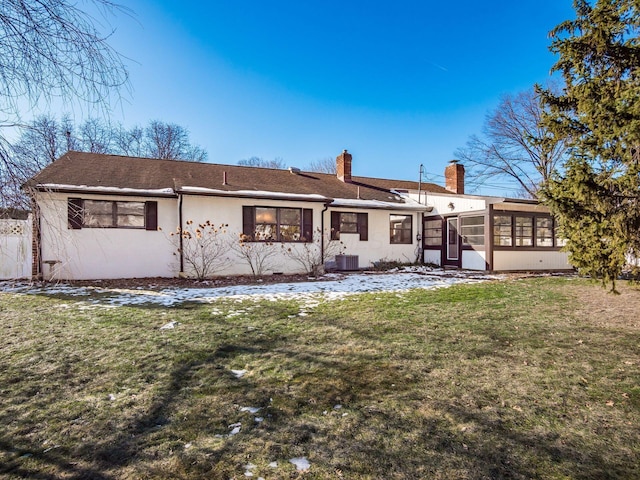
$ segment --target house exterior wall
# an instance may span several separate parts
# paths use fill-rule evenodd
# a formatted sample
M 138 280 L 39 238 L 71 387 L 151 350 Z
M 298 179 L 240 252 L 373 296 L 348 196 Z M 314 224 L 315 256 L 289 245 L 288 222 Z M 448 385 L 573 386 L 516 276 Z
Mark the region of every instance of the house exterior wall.
M 63 279 L 99 279 L 154 277 L 177 277 L 180 273 L 180 258 L 177 251 L 179 238 L 175 233 L 180 223 L 180 201 L 175 198 L 151 198 L 158 203 L 158 231 L 128 228 L 68 228 L 68 199 L 79 197 L 84 200 L 149 201 L 149 197 L 84 194 L 38 193 L 41 221 L 41 261 L 43 277 L 48 280 Z M 343 233 L 340 239 L 346 247 L 342 253 L 359 256 L 359 268 L 365 268 L 382 259 L 404 261 L 415 261 L 417 253 L 416 235 L 420 216 L 414 212 L 356 209 L 368 215 L 368 240 L 361 241 L 358 235 Z M 313 229 L 319 232 L 324 214 L 325 247 L 329 246 L 330 218 L 331 208 L 323 213 L 324 203 L 280 200 L 193 195 L 183 195 L 182 200 L 182 225 L 191 220 L 195 225 L 208 221 L 215 226 L 224 225 L 224 233 L 219 233 L 228 242 L 239 245 L 243 227 L 243 206 L 306 208 L 313 210 Z M 264 273 L 303 273 L 305 267 L 289 255 L 285 254 L 284 249 L 302 252 L 305 248 L 319 253 L 320 241 L 318 233 L 313 243 L 292 242 L 272 244 L 270 248 L 277 249 L 277 255 L 272 258 L 270 266 Z M 410 244 L 390 244 L 390 217 L 391 213 L 412 216 L 412 239 Z M 225 268 L 214 273 L 224 275 L 252 274 L 251 266 L 230 247 L 225 254 L 230 260 Z M 188 262 L 184 262 L 185 274 L 192 275 Z M 357 211 L 349 208 L 340 208 L 336 211 Z
M 542 270 L 570 270 L 573 268 L 568 261 L 568 253 L 561 251 L 552 251 L 530 250 L 519 251 L 495 250 L 493 253 L 493 271 L 500 271 Z
M 102 279 L 148 277 L 171 277 L 177 275 L 176 260 L 166 233 L 174 229 L 178 225 L 177 204 L 175 199 L 158 198 L 158 222 L 158 226 L 163 230 L 151 231 L 140 229 L 108 228 L 92 228 L 70 229 L 68 223 L 68 197 L 99 200 L 145 201 L 150 199 L 144 197 L 84 195 L 43 192 L 36 194 L 40 211 L 40 227 L 41 231 L 40 252 L 43 278 L 48 280 L 67 279 Z
M 461 266 L 463 269 L 476 270 L 480 270 L 482 271 L 487 270 L 486 253 L 485 251 L 477 250 L 462 250 L 462 262 Z
M 442 255 L 440 250 L 424 250 L 424 263 L 426 264 L 438 266 L 442 266 L 442 260 L 441 255 Z
M 433 210 L 427 215 L 447 215 L 463 213 L 472 213 L 477 212 L 482 215 L 487 207 L 486 199 L 469 196 L 438 194 L 428 193 L 426 197 L 426 205 L 433 206 Z M 424 192 L 422 195 L 422 201 L 424 204 Z M 453 208 L 448 205 L 452 204 Z
M 226 224 L 226 238 L 235 245 L 239 245 L 241 235 L 243 231 L 243 207 L 247 206 L 260 207 L 300 208 L 308 208 L 313 210 L 313 226 L 315 231 L 321 227 L 321 214 L 324 204 L 316 202 L 287 201 L 267 199 L 223 197 L 190 195 L 184 195 L 183 200 L 183 222 L 191 220 L 195 223 L 203 223 L 208 221 L 217 226 Z M 318 236 L 314 244 L 295 242 L 280 243 L 275 242 L 270 246 L 279 253 L 269 261 L 271 266 L 263 273 L 300 273 L 304 272 L 304 266 L 283 252 L 283 247 L 298 250 L 306 248 L 319 252 L 320 245 Z M 252 274 L 251 266 L 230 248 L 228 255 L 232 261 L 228 267 L 220 271 L 220 275 L 247 275 Z M 255 246 L 260 246 L 261 242 L 255 242 Z M 328 223 L 324 226 L 328 228 Z
M 357 209 L 346 207 L 332 207 L 325 215 L 325 226 L 330 226 L 329 221 L 332 211 L 339 212 L 366 213 L 368 217 L 368 240 L 361 240 L 358 233 L 340 233 L 340 239 L 346 247 L 344 255 L 358 255 L 360 268 L 368 268 L 380 260 L 397 261 L 404 263 L 414 263 L 419 255 L 418 250 L 419 246 L 416 236 L 420 228 L 421 217 L 419 213 L 408 211 L 395 211 L 375 209 Z M 390 238 L 390 215 L 412 215 L 412 232 L 410 244 L 392 244 Z
M 183 219 L 200 223 L 208 220 L 217 225 L 222 224 L 228 225 L 229 234 L 234 241 L 239 238 L 242 231 L 242 207 L 247 206 L 309 208 L 313 209 L 313 226 L 317 235 L 324 221 L 325 250 L 330 251 L 334 249 L 330 247 L 331 211 L 342 212 L 366 213 L 368 217 L 368 240 L 360 240 L 359 234 L 341 233 L 339 239 L 344 245 L 343 255 L 357 255 L 359 268 L 366 268 L 383 259 L 413 262 L 417 257 L 417 246 L 416 234 L 419 227 L 420 217 L 419 213 L 408 211 L 396 211 L 342 207 L 330 208 L 323 213 L 325 207 L 324 203 L 247 198 L 213 197 L 186 195 L 183 201 Z M 390 214 L 412 215 L 412 244 L 390 244 Z M 285 254 L 280 254 L 271 271 L 286 273 L 301 273 L 302 265 Z M 249 265 L 239 260 L 221 273 L 230 275 L 251 274 Z M 283 244 L 287 249 L 300 250 L 313 247 L 319 251 L 319 237 L 315 237 L 313 245 L 293 242 Z M 273 248 L 282 249 L 282 244 L 276 243 Z

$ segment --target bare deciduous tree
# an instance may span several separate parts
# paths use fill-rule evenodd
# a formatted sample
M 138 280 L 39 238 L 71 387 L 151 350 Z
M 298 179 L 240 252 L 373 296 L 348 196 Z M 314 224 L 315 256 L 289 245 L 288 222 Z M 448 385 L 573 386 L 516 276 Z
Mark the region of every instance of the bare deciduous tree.
M 153 120 L 149 124 L 145 130 L 144 144 L 146 156 L 153 158 L 175 160 L 206 161 L 207 157 L 207 152 L 199 146 L 190 144 L 188 130 L 180 125 Z
M 237 162 L 237 164 L 242 166 L 257 167 L 277 169 L 285 169 L 286 165 L 285 161 L 281 157 L 277 157 L 272 160 L 267 160 L 259 157 L 253 156 L 248 159 L 244 159 Z
M 78 129 L 77 138 L 79 145 L 77 150 L 93 153 L 113 153 L 115 149 L 113 145 L 114 141 L 114 130 L 109 123 L 103 122 L 95 118 L 91 118 L 82 123 Z
M 311 172 L 334 174 L 334 176 L 337 172 L 337 168 L 336 161 L 331 157 L 328 157 L 311 162 L 306 169 Z
M 2 116 L 0 127 L 21 127 L 20 108 L 45 104 L 54 99 L 63 99 L 71 103 L 89 104 L 106 106 L 114 94 L 118 95 L 127 84 L 128 74 L 121 56 L 107 44 L 108 36 L 100 32 L 92 15 L 78 8 L 77 3 L 66 0 L 3 0 L 0 5 L 0 112 Z M 5 185 L 19 185 L 24 174 L 11 158 L 11 146 L 4 135 L 0 132 L 0 180 L 3 186 L 2 203 L 8 203 L 4 198 Z M 105 17 L 120 12 L 128 13 L 127 9 L 109 0 L 91 0 Z
M 127 129 L 120 124 L 114 131 L 114 137 L 113 142 L 115 147 L 115 151 L 126 156 L 134 156 L 138 157 L 145 156 L 144 143 L 144 138 L 145 130 L 139 126 L 135 126 L 130 129 Z
M 540 125 L 543 110 L 540 104 L 538 96 L 533 88 L 515 95 L 505 95 L 496 109 L 487 114 L 482 136 L 471 136 L 465 147 L 458 149 L 455 153 L 456 157 L 465 163 L 468 178 L 473 179 L 478 183 L 495 180 L 506 180 L 517 185 L 527 197 L 536 198 L 541 185 L 548 180 L 561 164 L 562 159 L 566 152 L 566 144 L 562 141 L 554 141 L 549 132 Z
M 147 128 L 135 126 L 128 130 L 121 125 L 113 126 L 109 122 L 94 118 L 90 118 L 76 127 L 68 116 L 63 116 L 61 120 L 49 115 L 42 115 L 23 127 L 19 140 L 12 145 L 8 144 L 5 162 L 11 169 L 0 169 L 0 185 L 2 189 L 0 204 L 9 207 L 28 208 L 28 199 L 20 190 L 20 186 L 39 171 L 69 150 L 134 156 L 153 157 L 157 156 L 158 152 L 176 154 L 179 158 L 173 158 L 169 155 L 163 158 L 200 161 L 206 159 L 206 151 L 190 143 L 187 130 L 179 125 L 165 123 L 158 121 L 151 122 Z M 1 175 L 10 171 L 11 175 Z

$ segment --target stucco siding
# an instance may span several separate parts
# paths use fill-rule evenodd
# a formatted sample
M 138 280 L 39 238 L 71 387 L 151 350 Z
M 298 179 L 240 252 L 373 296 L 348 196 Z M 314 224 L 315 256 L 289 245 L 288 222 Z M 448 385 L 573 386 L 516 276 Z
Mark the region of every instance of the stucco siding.
M 183 199 L 183 222 L 191 220 L 197 223 L 203 223 L 209 221 L 216 226 L 225 225 L 223 234 L 227 241 L 237 246 L 240 242 L 240 237 L 243 232 L 243 206 L 259 207 L 300 208 L 313 209 L 313 230 L 319 230 L 321 226 L 321 212 L 324 205 L 317 202 L 302 202 L 247 198 L 232 198 L 208 196 L 185 195 Z M 276 250 L 278 255 L 271 258 L 269 266 L 264 273 L 304 273 L 304 266 L 283 252 L 287 249 L 297 250 L 307 248 L 319 251 L 320 247 L 319 235 L 314 243 L 300 243 L 296 242 L 280 243 L 276 242 L 267 247 Z M 226 256 L 231 260 L 225 268 L 217 273 L 221 275 L 248 275 L 252 273 L 251 267 L 230 247 Z M 256 247 L 261 248 L 265 244 L 255 243 Z
M 107 228 L 92 228 L 70 229 L 68 225 L 68 194 L 40 193 L 39 198 L 41 225 L 41 252 L 42 274 L 45 279 L 96 279 L 154 277 L 171 277 L 177 275 L 176 260 L 167 233 L 177 226 L 176 199 L 153 199 L 158 201 L 158 225 L 161 230 L 149 231 L 141 229 Z M 83 199 L 137 201 L 145 201 L 150 199 L 142 197 L 123 197 L 88 195 L 82 195 Z
M 358 255 L 360 268 L 369 268 L 376 262 L 383 260 L 394 261 L 405 263 L 415 262 L 418 256 L 418 246 L 416 238 L 420 215 L 414 212 L 381 210 L 373 209 L 366 210 L 362 209 L 357 210 L 346 208 L 332 208 L 326 213 L 325 224 L 330 227 L 330 211 L 367 213 L 368 219 L 368 240 L 361 240 L 358 233 L 340 233 L 340 239 L 346 247 L 344 254 L 349 255 Z M 390 216 L 391 215 L 412 215 L 412 236 L 410 244 L 392 244 L 390 238 Z

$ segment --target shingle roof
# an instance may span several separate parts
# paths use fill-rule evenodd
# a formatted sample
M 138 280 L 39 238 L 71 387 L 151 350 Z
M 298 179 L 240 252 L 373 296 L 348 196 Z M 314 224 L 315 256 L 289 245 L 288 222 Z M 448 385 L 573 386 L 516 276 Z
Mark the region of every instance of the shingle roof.
M 75 186 L 86 190 L 110 188 L 140 190 L 163 190 L 176 192 L 185 191 L 190 187 L 221 192 L 271 192 L 283 194 L 324 196 L 330 198 L 372 200 L 396 203 L 403 203 L 402 199 L 390 192 L 395 189 L 418 189 L 418 183 L 408 181 L 354 177 L 352 183 L 341 182 L 335 175 L 309 172 L 293 173 L 287 170 L 231 165 L 152 159 L 70 151 L 48 166 L 29 181 L 28 185 L 38 188 L 46 185 L 50 188 L 72 191 Z M 436 193 L 451 193 L 442 187 L 428 183 L 422 185 L 422 189 Z

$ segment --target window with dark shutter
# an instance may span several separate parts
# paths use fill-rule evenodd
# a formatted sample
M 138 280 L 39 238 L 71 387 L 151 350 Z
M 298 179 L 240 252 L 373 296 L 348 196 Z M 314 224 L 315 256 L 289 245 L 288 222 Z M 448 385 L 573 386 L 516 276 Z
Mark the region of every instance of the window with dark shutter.
M 313 242 L 313 210 L 309 209 L 282 207 L 256 206 L 243 206 L 243 234 L 246 241 L 287 242 Z
M 125 228 L 153 230 L 158 230 L 157 209 L 157 201 L 151 201 L 146 202 L 128 201 L 94 200 L 76 198 L 68 198 L 68 228 L 72 229 L 93 228 Z
M 243 206 L 243 235 L 249 239 L 253 239 L 255 232 L 255 208 L 250 206 Z
M 358 229 L 360 236 L 360 241 L 368 241 L 368 213 L 358 213 Z
M 79 198 L 68 198 L 68 229 L 81 229 L 83 224 L 83 200 Z
M 342 233 L 346 234 L 350 233 L 359 234 L 359 239 L 362 241 L 368 241 L 368 213 L 336 212 L 335 211 L 331 213 L 331 240 L 339 240 Z
M 154 231 L 158 229 L 158 217 L 157 219 L 158 210 L 157 201 L 146 201 L 145 204 L 145 229 L 150 231 Z
M 303 241 L 308 242 L 313 242 L 313 209 L 303 209 L 303 233 L 302 237 Z
M 340 236 L 340 212 L 334 212 L 331 212 L 331 239 L 334 240 L 339 240 Z

